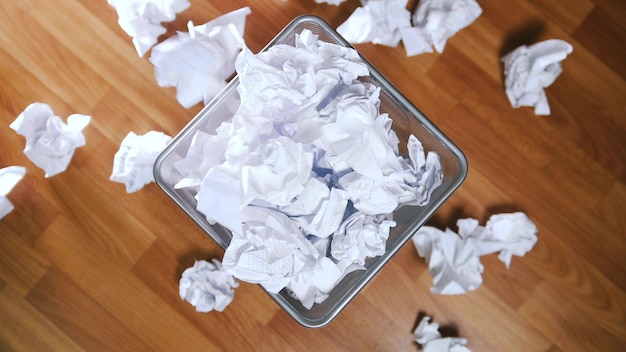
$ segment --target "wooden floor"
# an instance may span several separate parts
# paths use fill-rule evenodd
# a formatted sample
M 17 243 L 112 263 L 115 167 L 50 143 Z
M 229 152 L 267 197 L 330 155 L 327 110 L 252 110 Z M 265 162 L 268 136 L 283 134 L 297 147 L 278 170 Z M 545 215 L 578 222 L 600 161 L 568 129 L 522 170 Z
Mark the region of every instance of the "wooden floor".
M 31 351 L 219 351 L 417 351 L 411 334 L 420 316 L 429 315 L 443 327 L 445 335 L 466 337 L 472 351 L 626 351 L 626 2 L 618 0 L 478 0 L 484 10 L 480 18 L 449 41 L 444 52 L 407 58 L 403 49 L 371 45 L 355 46 L 466 153 L 470 167 L 466 181 L 430 221 L 430 225 L 454 228 L 458 217 L 474 217 L 484 222 L 491 214 L 523 210 L 538 227 L 538 243 L 524 258 L 514 257 L 510 271 L 494 255 L 483 257 L 484 283 L 477 291 L 457 297 L 430 294 L 431 275 L 409 242 L 335 320 L 322 329 L 307 329 L 294 322 L 258 286 L 244 283 L 237 289 L 234 302 L 222 313 L 200 314 L 178 297 L 178 281 L 183 270 L 197 259 L 221 258 L 223 253 L 154 183 L 131 195 L 121 185 L 109 181 L 113 157 L 126 133 L 158 130 L 174 136 L 202 107 L 182 108 L 175 99 L 175 90 L 158 87 L 148 57 L 138 58 L 128 36 L 118 27 L 116 11 L 103 0 L 4 0 L 0 2 L 0 166 L 21 165 L 28 169 L 25 177 L 8 196 L 16 209 L 0 221 L 0 350 Z M 48 103 L 61 118 L 76 112 L 93 116 L 85 131 L 87 146 L 78 149 L 67 171 L 49 179 L 23 155 L 24 139 L 7 127 L 28 104 L 38 101 Z M 319 15 L 336 28 L 360 3 L 350 0 L 338 7 L 307 0 L 217 1 L 191 0 L 191 7 L 169 24 L 166 37 L 185 29 L 188 19 L 199 25 L 231 10 L 250 5 L 245 38 L 252 51 L 259 51 L 291 18 L 308 13 Z M 531 108 L 512 109 L 504 93 L 500 57 L 514 47 L 551 38 L 565 39 L 575 50 L 563 63 L 564 72 L 547 91 L 552 115 L 536 117 Z

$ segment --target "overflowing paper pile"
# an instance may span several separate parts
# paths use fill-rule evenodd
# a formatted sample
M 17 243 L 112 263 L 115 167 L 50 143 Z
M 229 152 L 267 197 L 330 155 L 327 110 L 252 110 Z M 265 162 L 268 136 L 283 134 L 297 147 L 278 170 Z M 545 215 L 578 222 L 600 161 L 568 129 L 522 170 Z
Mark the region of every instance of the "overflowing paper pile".
M 179 283 L 179 294 L 181 298 L 187 301 L 195 307 L 197 312 L 223 311 L 232 301 L 234 297 L 234 288 L 238 287 L 238 284 L 234 277 L 226 272 L 223 268 L 219 260 L 213 259 L 212 263 L 202 260 L 196 261 L 192 267 L 186 269 L 183 273 Z
M 402 41 L 408 56 L 412 56 L 433 51 L 432 46 L 439 52 L 443 52 L 447 40 L 459 31 L 474 22 L 482 14 L 482 9 L 475 0 L 420 0 L 416 10 L 412 15 L 406 8 L 408 0 L 370 0 L 363 1 L 364 5 L 356 9 L 346 21 L 336 29 L 347 40 L 352 43 L 363 43 L 370 42 L 395 47 Z
M 145 185 L 154 181 L 153 170 L 154 163 L 159 154 L 167 145 L 171 141 L 171 137 L 161 132 L 152 131 L 140 136 L 131 131 L 123 140 L 118 151 L 115 155 L 112 173 L 110 177 L 111 181 L 125 184 L 127 193 L 132 193 L 142 189 Z
M 398 155 L 398 138 L 391 128 L 392 119 L 378 111 L 380 88 L 356 79 L 370 73 L 354 49 L 319 41 L 311 31 L 303 30 L 295 39 L 295 46 L 276 45 L 256 56 L 246 49 L 239 55 L 236 65 L 239 78 L 240 106 L 231 119 L 222 123 L 213 134 L 198 132 L 194 135 L 186 157 L 173 164 L 182 176 L 175 188 L 189 188 L 197 193 L 197 209 L 204 214 L 210 223 L 218 223 L 230 230 L 234 236 L 223 257 L 224 268 L 242 281 L 262 284 L 268 292 L 276 293 L 286 288 L 308 308 L 326 299 L 331 289 L 349 272 L 364 268 L 365 259 L 383 254 L 387 237 L 395 223 L 389 214 L 402 205 L 425 205 L 443 178 L 439 156 L 432 152 L 426 153 L 418 139 L 411 135 L 408 143 L 409 157 Z
M 152 51 L 150 60 L 154 66 L 157 83 L 163 87 L 177 87 L 176 98 L 183 107 L 188 108 L 200 102 L 207 103 L 225 86 L 228 78 L 233 75 L 235 59 L 238 54 L 245 45 L 243 37 L 246 17 L 250 12 L 248 6 L 217 18 L 203 25 L 194 26 L 192 22 L 188 22 L 188 32 L 180 32 L 155 46 Z
M 131 37 L 138 55 L 142 57 L 151 47 L 157 43 L 158 37 L 167 31 L 161 24 L 163 22 L 170 22 L 174 20 L 177 14 L 190 6 L 188 0 L 108 0 L 108 4 L 115 8 L 119 17 L 118 22 L 121 28 Z
M 66 125 L 59 116 L 55 116 L 49 105 L 42 103 L 32 103 L 10 124 L 10 128 L 26 138 L 24 153 L 34 164 L 45 171 L 45 177 L 50 177 L 65 171 L 74 153 L 75 149 L 85 145 L 85 140 L 82 130 L 90 123 L 90 116 L 75 114 L 68 116 Z
M 509 268 L 511 260 L 513 255 L 520 256 L 531 250 L 537 240 L 537 228 L 528 218 L 525 214 L 518 212 L 509 214 L 496 214 L 489 219 L 485 227 L 479 226 L 477 219 L 461 219 L 456 222 L 460 233 L 455 233 L 449 229 L 442 231 L 434 227 L 424 226 L 413 236 L 412 240 L 420 256 L 425 258 L 429 266 L 429 271 L 434 280 L 431 292 L 441 294 L 460 294 L 477 289 L 482 283 L 483 266 L 480 262 L 479 256 L 499 252 L 498 258 Z
M 544 88 L 550 86 L 562 72 L 561 62 L 573 51 L 573 47 L 563 40 L 551 39 L 528 46 L 520 46 L 502 58 L 504 64 L 505 86 L 507 96 L 513 108 L 518 108 L 522 106 L 533 106 L 536 115 L 550 115 L 550 108 Z
M 13 204 L 6 198 L 6 196 L 24 176 L 26 171 L 25 167 L 17 166 L 11 166 L 0 169 L 0 219 L 10 213 L 14 208 Z

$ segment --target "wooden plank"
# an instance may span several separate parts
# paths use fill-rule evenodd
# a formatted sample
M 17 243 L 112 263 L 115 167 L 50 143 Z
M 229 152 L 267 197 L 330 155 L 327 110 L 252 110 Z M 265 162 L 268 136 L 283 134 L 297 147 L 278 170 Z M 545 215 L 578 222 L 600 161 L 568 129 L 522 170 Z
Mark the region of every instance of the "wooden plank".
M 626 40 L 626 28 L 624 23 L 620 23 L 611 18 L 610 14 L 599 8 L 595 8 L 586 18 L 584 22 L 579 26 L 573 34 L 574 38 L 588 49 L 609 66 L 613 68 L 617 74 L 626 79 L 626 50 L 623 45 Z M 607 33 L 613 33 L 608 36 Z
M 120 320 L 144 343 L 156 351 L 169 351 L 181 349 L 202 350 L 206 349 L 218 351 L 222 350 L 210 340 L 199 332 L 197 328 L 178 314 L 155 293 L 138 280 L 115 258 L 102 251 L 87 238 L 67 219 L 60 216 L 55 221 L 36 243 L 36 248 L 48 258 L 55 266 L 115 317 Z M 67 229 L 75 229 L 68 233 Z
M 0 248 L 0 279 L 12 287 L 13 290 L 23 296 L 43 277 L 51 265 L 48 260 L 32 248 L 30 244 L 25 240 L 20 232 L 16 232 L 8 228 L 3 229 Z
M 15 6 L 13 1 L 5 1 L 1 3 L 0 20 L 0 31 L 7 34 L 0 37 L 0 45 L 11 57 L 17 61 L 32 74 L 39 77 L 48 88 L 56 93 L 79 113 L 86 113 L 97 103 L 110 87 L 105 81 L 89 68 L 87 64 L 60 43 L 32 17 Z
M 149 346 L 145 344 L 125 326 L 123 321 L 117 319 L 70 279 L 56 268 L 52 268 L 33 288 L 26 297 L 26 301 L 80 346 L 86 350 L 113 351 L 131 351 L 150 350 Z
M 571 308 L 567 301 L 558 292 L 546 284 L 540 284 L 532 296 L 519 308 L 520 315 L 527 318 L 529 322 L 541 330 L 543 334 L 555 342 L 559 348 L 568 351 L 587 351 L 591 350 L 612 351 L 618 351 L 623 349 L 625 342 L 624 335 L 614 335 L 607 332 L 597 325 L 587 316 L 580 314 L 578 310 Z M 559 302 L 559 304 L 553 304 L 549 302 Z M 546 319 L 547 315 L 551 319 Z
M 9 347 L 5 350 L 26 351 L 84 351 L 72 339 L 67 336 L 53 323 L 48 320 L 20 296 L 18 292 L 14 290 L 9 286 L 5 286 L 0 292 L 0 347 Z

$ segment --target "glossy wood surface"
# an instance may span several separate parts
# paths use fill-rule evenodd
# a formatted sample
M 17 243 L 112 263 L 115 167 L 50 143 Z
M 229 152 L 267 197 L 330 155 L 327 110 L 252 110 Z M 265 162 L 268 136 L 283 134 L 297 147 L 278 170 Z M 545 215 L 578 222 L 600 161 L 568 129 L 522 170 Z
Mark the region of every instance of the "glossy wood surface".
M 479 0 L 484 12 L 477 21 L 449 40 L 443 52 L 407 58 L 402 46 L 355 45 L 359 51 L 466 153 L 470 166 L 467 180 L 429 222 L 433 226 L 454 228 L 459 217 L 475 217 L 483 223 L 491 214 L 523 210 L 538 227 L 538 243 L 524 258 L 514 257 L 509 271 L 494 255 L 483 257 L 485 283 L 476 291 L 462 296 L 442 296 L 429 293 L 433 278 L 409 242 L 335 320 L 322 329 L 307 329 L 297 324 L 256 285 L 241 283 L 233 303 L 222 313 L 201 314 L 177 296 L 179 275 L 197 259 L 221 258 L 223 253 L 154 183 L 130 195 L 121 184 L 109 182 L 114 154 L 126 133 L 158 130 L 175 136 L 202 107 L 183 109 L 175 99 L 175 89 L 158 87 L 148 57 L 138 58 L 128 36 L 118 27 L 116 11 L 103 0 L 0 0 L 0 166 L 24 165 L 28 174 L 8 196 L 16 209 L 0 221 L 0 351 L 416 351 L 419 347 L 411 338 L 419 316 L 428 315 L 441 325 L 446 336 L 466 337 L 472 351 L 626 351 L 626 2 L 618 0 Z M 337 7 L 310 0 L 208 1 L 191 0 L 191 7 L 167 25 L 165 38 L 186 27 L 188 19 L 200 25 L 222 14 L 247 5 L 251 7 L 244 38 L 256 53 L 294 17 L 308 13 L 320 16 L 336 28 L 360 3 L 350 0 Z M 23 154 L 24 139 L 7 127 L 28 104 L 38 101 L 47 103 L 62 119 L 75 112 L 93 116 L 85 132 L 87 145 L 77 150 L 66 172 L 47 179 Z M 518 46 L 552 38 L 564 39 L 574 46 L 574 52 L 563 63 L 563 73 L 547 91 L 552 115 L 536 117 L 531 108 L 512 109 L 504 93 L 500 56 Z

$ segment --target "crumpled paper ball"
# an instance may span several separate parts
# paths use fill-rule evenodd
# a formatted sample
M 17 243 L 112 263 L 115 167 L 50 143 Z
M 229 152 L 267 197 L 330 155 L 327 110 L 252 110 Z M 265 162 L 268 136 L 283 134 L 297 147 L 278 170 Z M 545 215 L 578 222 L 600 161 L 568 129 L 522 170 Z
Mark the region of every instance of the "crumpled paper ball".
M 188 22 L 188 32 L 180 32 L 155 46 L 152 50 L 150 61 L 154 66 L 156 80 L 160 87 L 177 87 L 176 98 L 183 107 L 188 108 L 201 102 L 206 104 L 211 100 L 226 86 L 227 80 L 235 71 L 235 61 L 238 54 L 245 45 L 245 41 L 243 37 L 246 17 L 251 11 L 248 6 L 221 16 L 203 25 L 194 26 L 192 22 Z
M 70 115 L 67 119 L 67 124 L 62 121 L 60 117 L 55 116 L 50 106 L 43 103 L 37 102 L 30 105 L 8 126 L 26 138 L 24 153 L 34 164 L 45 171 L 45 177 L 50 177 L 65 171 L 74 153 L 75 149 L 85 145 L 85 138 L 82 131 L 90 122 L 90 116 L 78 114 Z
M 354 11 L 346 21 L 337 27 L 337 32 L 350 43 L 362 43 L 373 42 L 371 43 L 394 47 L 398 45 L 401 39 L 400 28 L 407 28 L 411 26 L 410 18 L 411 14 L 406 8 L 408 0 L 371 0 L 364 3 Z
M 213 258 L 212 263 L 202 260 L 196 261 L 193 266 L 184 271 L 180 280 L 179 289 L 179 294 L 181 298 L 187 301 L 195 307 L 196 311 L 205 313 L 215 310 L 221 312 L 231 303 L 234 297 L 234 288 L 238 287 L 238 283 L 235 278 L 224 270 L 219 260 Z
M 331 256 L 337 260 L 364 265 L 367 258 L 379 256 L 385 254 L 387 239 L 389 235 L 390 229 L 396 225 L 395 221 L 388 220 L 386 216 L 373 216 L 358 212 L 346 219 L 337 232 L 333 236 L 331 244 Z
M 537 227 L 523 212 L 492 214 L 485 227 L 480 226 L 478 220 L 470 218 L 457 220 L 457 225 L 459 229 L 458 234 L 448 229 L 443 232 L 433 227 L 425 226 L 419 229 L 412 239 L 420 257 L 424 257 L 428 264 L 430 273 L 433 278 L 432 292 L 442 294 L 461 294 L 478 288 L 482 283 L 481 274 L 484 268 L 480 262 L 480 256 L 500 252 L 498 257 L 509 269 L 512 255 L 522 256 L 532 249 L 537 240 Z
M 430 323 L 430 317 L 424 316 L 414 331 L 414 340 L 422 346 L 421 352 L 471 352 L 465 345 L 468 343 L 467 339 L 463 338 L 452 338 L 454 337 L 443 338 L 438 330 L 440 325 L 436 323 Z
M 157 157 L 166 146 L 171 141 L 171 137 L 161 132 L 151 131 L 143 135 L 137 135 L 131 131 L 123 140 L 118 151 L 115 155 L 113 169 L 110 181 L 121 183 L 125 183 L 127 193 L 132 193 L 142 189 L 145 185 L 154 181 L 153 166 Z
M 491 216 L 484 227 L 479 226 L 477 221 L 473 219 L 462 219 L 457 222 L 459 229 L 459 235 L 464 238 L 468 238 L 473 241 L 478 255 L 480 256 L 492 253 L 499 252 L 498 258 L 509 268 L 511 261 L 513 255 L 522 256 L 532 249 L 537 241 L 537 227 L 524 213 L 516 212 L 517 213 L 496 214 Z
M 166 29 L 161 24 L 161 22 L 170 22 L 174 20 L 177 13 L 181 12 L 190 6 L 189 0 L 108 0 L 108 4 L 116 9 L 119 18 L 118 23 L 127 34 L 133 38 L 132 41 L 139 57 L 143 57 L 148 50 L 157 42 L 159 36 L 166 33 Z
M 361 0 L 362 6 L 357 8 L 346 21 L 337 27 L 337 32 L 352 44 L 370 42 L 395 47 L 402 41 L 406 51 L 407 56 L 433 52 L 433 46 L 439 53 L 443 52 L 446 42 L 459 31 L 474 22 L 482 13 L 482 9 L 475 0 L 420 0 L 413 15 L 407 9 L 408 0 Z
M 11 166 L 0 169 L 0 220 L 14 209 L 13 205 L 6 196 L 24 176 L 26 171 L 25 167 L 19 166 Z
M 506 94 L 513 108 L 518 108 L 524 106 L 532 106 L 536 115 L 550 115 L 550 107 L 544 89 L 552 84 L 563 71 L 560 62 L 573 52 L 573 46 L 563 40 L 551 39 L 528 46 L 520 46 L 502 58 L 504 64 L 505 86 Z
M 412 238 L 414 244 L 420 257 L 424 257 L 428 264 L 430 273 L 433 278 L 433 285 L 431 292 L 439 294 L 461 294 L 477 289 L 482 283 L 482 273 L 484 268 L 473 246 L 452 231 L 447 228 L 445 232 L 430 226 L 422 226 Z
M 413 25 L 417 32 L 413 34 L 419 37 L 428 46 L 410 53 L 407 44 L 407 55 L 411 56 L 424 52 L 432 52 L 431 46 L 433 46 L 437 52 L 442 53 L 448 39 L 454 36 L 457 32 L 473 23 L 482 13 L 482 9 L 478 3 L 474 0 L 421 0 L 412 18 Z M 403 36 L 403 43 L 405 40 L 405 36 Z

